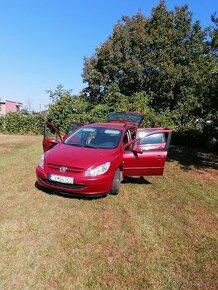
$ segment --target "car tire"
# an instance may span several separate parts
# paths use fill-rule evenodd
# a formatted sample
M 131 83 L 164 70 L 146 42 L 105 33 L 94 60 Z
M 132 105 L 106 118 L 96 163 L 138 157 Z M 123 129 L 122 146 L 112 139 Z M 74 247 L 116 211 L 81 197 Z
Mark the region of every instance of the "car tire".
M 122 174 L 120 169 L 118 168 L 115 173 L 113 181 L 112 186 L 110 193 L 110 194 L 115 195 L 117 195 L 119 192 L 119 187 L 122 180 L 121 175 Z

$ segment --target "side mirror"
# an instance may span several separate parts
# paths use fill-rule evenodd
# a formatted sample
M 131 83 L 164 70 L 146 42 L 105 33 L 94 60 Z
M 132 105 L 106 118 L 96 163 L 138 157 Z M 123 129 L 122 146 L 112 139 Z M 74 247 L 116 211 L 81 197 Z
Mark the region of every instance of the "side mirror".
M 137 146 L 137 147 L 133 149 L 133 152 L 138 154 L 142 154 L 143 152 L 143 150 Z

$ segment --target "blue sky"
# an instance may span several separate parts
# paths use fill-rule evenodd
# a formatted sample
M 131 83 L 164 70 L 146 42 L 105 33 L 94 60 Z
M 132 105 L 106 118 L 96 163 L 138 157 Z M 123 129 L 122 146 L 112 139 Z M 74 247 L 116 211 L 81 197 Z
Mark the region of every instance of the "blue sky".
M 159 3 L 159 0 L 112 0 L 108 1 L 98 0 L 79 0 L 81 1 L 65 0 L 0 0 L 0 97 L 2 100 L 9 99 L 22 102 L 25 107 L 39 111 L 41 105 L 42 110 L 49 102 L 48 94 L 44 91 L 50 89 L 54 89 L 58 84 L 62 83 L 66 89 L 73 89 L 73 93 L 78 93 L 84 86 L 81 76 L 82 72 L 84 56 L 91 56 L 99 45 L 106 40 L 116 22 L 120 19 L 122 15 L 135 15 L 139 9 L 147 16 L 151 14 L 151 9 Z M 199 19 L 203 28 L 204 27 L 211 24 L 210 17 L 215 11 L 218 11 L 218 2 L 214 0 L 191 0 L 187 1 L 177 0 L 168 0 L 166 2 L 169 9 L 188 3 L 193 15 L 194 20 Z

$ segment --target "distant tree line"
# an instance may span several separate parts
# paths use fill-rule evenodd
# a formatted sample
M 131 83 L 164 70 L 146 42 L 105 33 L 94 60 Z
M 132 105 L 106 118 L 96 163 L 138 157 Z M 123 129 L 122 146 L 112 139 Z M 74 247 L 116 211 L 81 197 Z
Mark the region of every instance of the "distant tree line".
M 214 145 L 218 139 L 218 19 L 215 14 L 211 16 L 211 27 L 202 29 L 199 21 L 193 22 L 192 15 L 187 4 L 170 11 L 167 9 L 165 1 L 161 1 L 153 10 L 150 17 L 145 17 L 141 12 L 132 17 L 123 16 L 117 23 L 108 39 L 98 47 L 92 56 L 85 58 L 83 72 L 84 90 L 77 96 L 73 95 L 71 91 L 65 89 L 60 85 L 54 90 L 48 91 L 51 100 L 49 115 L 58 126 L 65 128 L 72 121 L 86 122 L 104 120 L 108 112 L 117 110 L 122 111 L 137 111 L 145 113 L 144 126 L 156 126 L 171 127 L 175 132 L 176 141 L 191 145 L 200 142 L 205 145 Z

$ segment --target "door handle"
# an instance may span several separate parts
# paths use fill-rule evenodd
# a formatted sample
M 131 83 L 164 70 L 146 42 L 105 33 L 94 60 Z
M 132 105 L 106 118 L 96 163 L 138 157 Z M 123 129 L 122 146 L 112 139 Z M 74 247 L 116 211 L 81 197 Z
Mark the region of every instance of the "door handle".
M 156 159 L 161 160 L 163 157 L 160 155 L 156 155 Z

